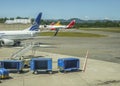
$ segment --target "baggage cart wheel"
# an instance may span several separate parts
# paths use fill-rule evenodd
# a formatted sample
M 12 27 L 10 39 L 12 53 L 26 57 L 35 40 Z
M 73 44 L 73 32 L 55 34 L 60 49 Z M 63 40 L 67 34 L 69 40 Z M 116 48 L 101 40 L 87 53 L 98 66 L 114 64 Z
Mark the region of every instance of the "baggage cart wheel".
M 49 74 L 52 74 L 54 72 L 50 71 L 49 70 Z
M 63 73 L 67 73 L 68 72 L 64 70 Z
M 34 71 L 33 74 L 38 74 L 38 71 Z
M 19 74 L 22 72 L 20 71 L 16 72 Z

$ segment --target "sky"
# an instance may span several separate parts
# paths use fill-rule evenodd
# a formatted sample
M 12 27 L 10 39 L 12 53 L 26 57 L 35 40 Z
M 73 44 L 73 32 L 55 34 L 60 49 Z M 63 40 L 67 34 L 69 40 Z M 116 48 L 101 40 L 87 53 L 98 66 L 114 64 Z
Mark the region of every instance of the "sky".
M 41 12 L 43 13 L 42 18 L 45 19 L 64 19 L 77 18 L 89 20 L 90 19 L 94 20 L 99 19 L 107 19 L 116 20 L 120 20 L 120 0 L 0 0 L 0 17 L 18 17 L 16 16 L 26 17 L 35 18 L 38 13 Z

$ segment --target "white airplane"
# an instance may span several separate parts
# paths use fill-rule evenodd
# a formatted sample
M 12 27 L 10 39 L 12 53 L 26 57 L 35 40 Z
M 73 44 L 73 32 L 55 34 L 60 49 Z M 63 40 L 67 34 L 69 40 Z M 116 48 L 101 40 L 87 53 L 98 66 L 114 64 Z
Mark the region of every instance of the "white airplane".
M 54 30 L 56 31 L 54 35 L 55 37 L 58 33 L 60 28 L 61 29 L 69 29 L 73 27 L 75 23 L 75 20 L 73 20 L 67 25 L 60 25 L 60 21 L 58 22 L 56 23 L 58 24 L 53 25 L 55 24 L 47 25 L 41 25 L 38 27 L 42 29 L 41 30 L 43 29 Z
M 45 28 L 50 30 L 63 29 L 68 29 L 73 27 L 75 23 L 75 20 L 73 20 L 67 25 L 60 25 L 60 22 L 57 22 L 57 24 L 44 25 L 40 25 L 39 28 Z
M 16 46 L 20 45 L 22 39 L 23 40 L 24 40 L 35 37 L 40 31 L 39 28 L 41 18 L 42 14 L 43 13 L 39 13 L 34 22 L 32 26 L 28 28 L 23 30 L 11 31 L 0 31 L 0 46 L 7 46 L 5 45 L 9 46 L 8 45 Z

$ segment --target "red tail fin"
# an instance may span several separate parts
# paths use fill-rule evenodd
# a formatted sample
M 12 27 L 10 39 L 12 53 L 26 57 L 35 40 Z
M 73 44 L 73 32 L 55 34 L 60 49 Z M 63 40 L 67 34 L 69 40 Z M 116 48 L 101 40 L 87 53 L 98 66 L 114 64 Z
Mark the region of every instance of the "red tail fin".
M 75 20 L 72 20 L 67 26 L 68 29 L 73 27 L 75 23 Z

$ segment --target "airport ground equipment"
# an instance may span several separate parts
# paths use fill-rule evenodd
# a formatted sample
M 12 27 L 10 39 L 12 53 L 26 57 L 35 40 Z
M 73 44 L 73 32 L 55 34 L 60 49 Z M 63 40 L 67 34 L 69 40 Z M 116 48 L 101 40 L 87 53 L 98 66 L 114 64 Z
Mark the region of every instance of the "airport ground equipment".
M 11 55 L 10 59 L 13 60 L 22 60 L 24 62 L 24 66 L 27 67 L 31 66 L 29 65 L 31 58 L 35 57 L 34 56 L 37 48 L 44 47 L 48 47 L 48 45 L 42 45 L 38 42 L 34 42 L 32 43 L 26 43 L 23 47 L 23 48 L 17 51 Z M 31 55 L 27 56 L 23 55 L 29 51 L 31 50 L 31 52 L 32 50 Z M 32 57 L 31 57 L 31 56 L 32 56 Z
M 4 68 L 0 68 L 0 79 L 4 79 L 9 78 L 9 71 L 8 70 Z
M 40 71 L 45 71 L 50 73 L 51 75 L 52 71 L 52 58 L 33 58 L 30 63 L 30 67 L 31 71 L 33 71 L 34 74 L 36 74 Z
M 13 54 L 11 57 L 12 58 L 17 58 L 18 59 L 24 54 L 30 50 L 35 46 L 33 45 L 29 44 L 31 45 L 26 46 Z
M 23 70 L 24 65 L 23 61 L 19 60 L 2 60 L 4 61 L 0 61 L 0 67 L 3 68 L 10 70 L 8 71 L 10 72 L 14 71 L 15 72 L 21 73 Z
M 22 60 L 24 63 L 24 67 L 29 67 L 31 65 L 29 64 L 31 59 L 34 55 L 36 50 L 34 49 L 40 45 L 36 45 L 31 43 L 32 44 L 26 44 L 23 48 L 12 54 L 13 55 L 9 58 L 12 60 Z M 32 55 L 26 56 L 23 55 L 29 51 L 32 50 Z M 32 57 L 31 58 L 31 56 L 32 56 Z
M 63 72 L 75 70 L 79 70 L 80 66 L 80 60 L 76 58 L 62 58 L 58 59 L 58 67 L 60 72 Z
M 42 47 L 42 48 L 51 47 L 48 45 L 42 45 L 38 42 L 32 42 L 34 43 L 30 42 L 32 43 L 26 43 L 23 47 L 23 48 L 12 54 L 10 58 L 15 59 L 19 59 L 26 53 L 31 50 L 32 51 L 32 55 L 35 55 L 36 49 Z

